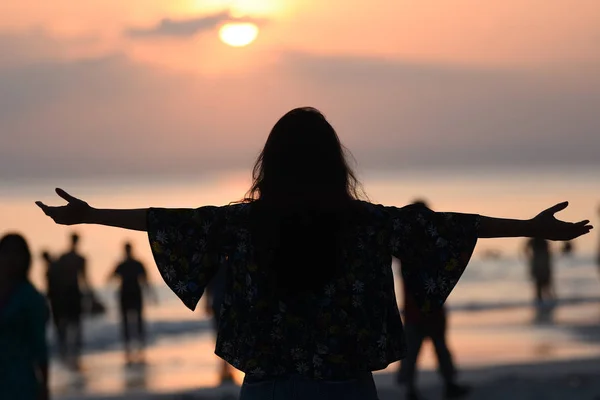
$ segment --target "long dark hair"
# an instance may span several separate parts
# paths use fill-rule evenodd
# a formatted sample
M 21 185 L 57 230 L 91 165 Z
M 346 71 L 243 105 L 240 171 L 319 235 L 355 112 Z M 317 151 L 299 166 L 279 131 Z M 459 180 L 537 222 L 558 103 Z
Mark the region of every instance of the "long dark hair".
M 26 240 L 22 235 L 15 233 L 5 234 L 0 241 L 0 252 L 5 251 L 6 247 L 13 246 L 19 254 L 18 255 L 19 264 L 18 266 L 18 274 L 15 278 L 21 281 L 28 280 L 28 277 L 31 264 L 31 253 Z
M 328 199 L 339 201 L 366 197 L 358 180 L 347 161 L 349 153 L 341 143 L 335 130 L 320 111 L 311 107 L 304 107 L 291 110 L 278 120 L 270 132 L 264 147 L 257 159 L 252 172 L 253 183 L 246 196 L 247 201 L 260 199 L 270 201 L 287 200 L 298 198 L 305 200 L 318 198 L 322 201 Z
M 253 169 L 253 183 L 246 197 L 246 202 L 253 202 L 256 213 L 254 232 L 257 264 L 267 272 L 273 294 L 289 303 L 294 303 L 301 298 L 300 294 L 316 290 L 330 280 L 341 265 L 341 242 L 352 206 L 366 195 L 347 161 L 347 152 L 341 143 L 336 132 L 320 111 L 313 108 L 303 107 L 289 111 L 275 124 Z

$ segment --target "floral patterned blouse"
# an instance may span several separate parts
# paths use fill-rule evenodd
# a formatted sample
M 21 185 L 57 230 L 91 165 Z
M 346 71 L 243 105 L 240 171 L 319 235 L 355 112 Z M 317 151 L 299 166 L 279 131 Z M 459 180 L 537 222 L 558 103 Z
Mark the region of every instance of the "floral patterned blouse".
M 406 346 L 402 323 L 396 302 L 391 264 L 393 256 L 401 260 L 403 277 L 422 312 L 429 312 L 442 305 L 466 268 L 477 241 L 479 215 L 434 212 L 423 206 L 413 205 L 400 208 L 358 202 L 369 217 L 348 235 L 343 254 L 345 266 L 321 291 L 311 302 L 311 321 L 294 313 L 282 302 L 269 300 L 265 272 L 255 264 L 249 218 L 253 203 L 235 204 L 221 207 L 207 206 L 194 209 L 175 209 L 153 208 L 148 211 L 148 234 L 154 258 L 164 280 L 189 309 L 194 310 L 208 283 L 221 266 L 227 270 L 227 288 L 222 307 L 215 353 L 246 374 L 257 378 L 299 374 L 315 379 L 340 379 L 354 377 L 357 373 L 382 369 L 405 356 Z

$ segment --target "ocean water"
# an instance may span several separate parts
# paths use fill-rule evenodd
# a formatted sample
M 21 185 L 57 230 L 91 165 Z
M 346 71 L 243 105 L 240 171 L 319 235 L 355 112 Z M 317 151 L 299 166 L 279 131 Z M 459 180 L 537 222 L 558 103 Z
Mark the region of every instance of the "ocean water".
M 51 204 L 61 204 L 62 200 L 54 194 L 54 187 L 61 187 L 97 207 L 118 208 L 158 206 L 171 207 L 195 207 L 208 204 L 221 205 L 242 198 L 250 183 L 250 171 L 237 171 L 231 173 L 190 178 L 100 179 L 81 181 L 58 180 L 51 182 L 0 182 L 0 232 L 19 231 L 26 235 L 34 252 L 38 255 L 44 248 L 57 255 L 67 249 L 69 232 L 76 231 L 81 235 L 81 251 L 87 258 L 90 281 L 97 286 L 104 285 L 108 275 L 122 256 L 123 241 L 131 241 L 138 257 L 149 266 L 152 262 L 145 234 L 98 226 L 65 227 L 56 225 L 33 204 L 36 199 Z M 417 198 L 425 198 L 433 209 L 443 211 L 469 212 L 501 217 L 530 218 L 540 211 L 563 200 L 569 200 L 571 204 L 559 217 L 574 221 L 589 219 L 597 225 L 600 202 L 600 167 L 547 170 L 527 169 L 480 170 L 425 170 L 390 172 L 365 171 L 360 176 L 371 202 L 402 206 Z M 516 239 L 486 239 L 479 242 L 476 250 L 475 259 L 490 251 L 499 251 L 504 259 L 521 257 L 523 241 Z M 594 232 L 573 242 L 578 257 L 593 257 L 600 244 L 598 234 Z M 33 281 L 43 286 L 43 266 L 38 256 L 33 267 Z M 158 272 L 150 267 L 151 276 L 159 281 Z M 556 251 L 561 244 L 553 244 Z
M 122 179 L 84 181 L 14 182 L 0 186 L 0 232 L 19 231 L 27 237 L 36 256 L 45 249 L 57 254 L 67 249 L 69 232 L 76 231 L 82 236 L 81 251 L 86 257 L 88 275 L 99 296 L 108 307 L 106 316 L 87 320 L 85 324 L 85 363 L 94 377 L 85 382 L 57 364 L 53 364 L 53 387 L 62 392 L 124 392 L 150 386 L 166 391 L 216 383 L 211 325 L 201 307 L 193 313 L 186 309 L 161 281 L 152 261 L 145 234 L 95 226 L 64 227 L 53 224 L 33 203 L 39 199 L 49 204 L 58 204 L 62 201 L 53 193 L 54 187 L 62 187 L 97 207 L 120 208 L 157 206 L 172 207 L 193 207 L 210 204 L 221 205 L 241 198 L 249 185 L 249 170 L 200 178 Z M 360 176 L 372 202 L 401 206 L 417 198 L 425 198 L 433 209 L 443 211 L 470 212 L 501 217 L 528 218 L 547 207 L 567 199 L 572 205 L 559 216 L 568 220 L 590 219 L 596 225 L 600 225 L 597 212 L 600 201 L 600 168 L 579 168 L 564 170 L 465 170 L 384 172 L 368 171 Z M 516 239 L 480 240 L 470 265 L 447 303 L 455 314 L 474 314 L 496 310 L 524 309 L 530 307 L 533 294 L 523 253 L 523 240 Z M 133 243 L 135 253 L 146 265 L 159 296 L 159 304 L 147 306 L 150 363 L 155 365 L 153 378 L 130 386 L 123 370 L 115 290 L 107 282 L 109 275 L 122 256 L 122 245 L 126 241 Z M 600 299 L 600 272 L 595 262 L 600 236 L 594 231 L 589 235 L 574 241 L 574 255 L 567 257 L 560 254 L 560 243 L 553 243 L 556 290 L 562 306 L 597 303 Z M 31 278 L 40 288 L 44 288 L 43 265 L 37 256 Z M 486 257 L 492 251 L 500 254 L 498 258 Z M 179 379 L 166 379 L 175 373 Z
M 524 263 L 510 260 L 498 261 L 474 260 L 469 266 L 459 283 L 450 296 L 447 302 L 450 311 L 458 313 L 476 313 L 488 311 L 530 308 L 532 306 L 533 290 L 527 276 Z M 158 303 L 146 302 L 146 315 L 149 326 L 149 341 L 151 345 L 164 340 L 179 340 L 200 335 L 209 337 L 213 334 L 212 325 L 204 311 L 202 302 L 195 312 L 189 311 L 165 285 L 157 284 L 155 288 L 159 299 Z M 588 259 L 575 257 L 559 259 L 554 263 L 557 298 L 557 305 L 565 306 L 600 302 L 600 272 Z M 117 301 L 115 288 L 103 287 L 97 290 L 98 297 L 109 308 L 105 316 L 90 318 L 86 321 L 86 350 L 87 354 L 108 352 L 121 349 L 119 317 L 117 313 Z M 399 305 L 402 308 L 402 297 L 401 282 L 397 280 L 397 294 Z
M 457 361 L 462 367 L 471 367 L 557 359 L 570 359 L 600 355 L 600 343 L 596 340 L 588 342 L 577 334 L 600 324 L 600 274 L 590 258 L 576 256 L 572 258 L 558 258 L 554 264 L 557 294 L 555 323 L 539 325 L 536 321 L 538 315 L 532 301 L 533 291 L 527 278 L 526 267 L 521 260 L 473 260 L 448 301 L 451 319 L 450 342 Z M 130 368 L 124 367 L 116 293 L 112 287 L 98 288 L 98 296 L 108 308 L 107 315 L 87 319 L 84 324 L 84 342 L 83 371 L 72 372 L 53 359 L 51 376 L 52 388 L 57 397 L 81 398 L 89 394 L 128 395 L 135 393 L 171 393 L 218 385 L 218 360 L 214 353 L 214 334 L 210 319 L 204 312 L 203 304 L 194 312 L 189 311 L 167 287 L 157 282 L 158 304 L 147 303 L 145 311 L 147 334 L 146 364 Z M 434 370 L 437 363 L 426 345 L 421 361 L 422 368 Z M 53 354 L 57 354 L 51 329 L 49 337 Z M 392 372 L 397 366 L 391 365 L 385 372 Z M 400 308 L 402 294 L 398 288 Z M 239 373 L 236 380 L 241 381 L 243 374 Z

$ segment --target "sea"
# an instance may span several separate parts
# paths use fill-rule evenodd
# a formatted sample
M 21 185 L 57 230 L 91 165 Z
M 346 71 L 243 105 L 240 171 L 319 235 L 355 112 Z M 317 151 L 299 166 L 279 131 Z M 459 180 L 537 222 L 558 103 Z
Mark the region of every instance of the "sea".
M 88 277 L 98 297 L 108 307 L 105 315 L 85 319 L 83 370 L 75 373 L 53 359 L 51 385 L 57 394 L 98 393 L 127 393 L 138 390 L 171 392 L 188 388 L 217 384 L 217 359 L 214 355 L 214 334 L 210 320 L 201 306 L 194 312 L 189 311 L 164 284 L 153 262 L 145 233 L 89 225 L 68 227 L 55 225 L 33 203 L 39 199 L 52 206 L 63 203 L 54 193 L 54 187 L 60 187 L 96 207 L 112 208 L 167 207 L 196 207 L 206 205 L 223 205 L 242 198 L 250 184 L 250 171 L 230 171 L 191 176 L 75 179 L 0 181 L 0 234 L 16 231 L 25 235 L 35 256 L 31 277 L 35 285 L 44 290 L 44 265 L 39 254 L 45 249 L 55 256 L 67 250 L 70 232 L 77 232 L 81 237 L 80 252 L 86 257 Z M 417 199 L 425 199 L 433 210 L 475 213 L 498 217 L 529 218 L 546 208 L 565 200 L 571 205 L 557 216 L 570 221 L 588 219 L 599 226 L 600 184 L 600 165 L 564 168 L 466 168 L 389 171 L 366 171 L 358 175 L 371 202 L 401 206 Z M 449 311 L 456 315 L 477 315 L 532 309 L 533 295 L 524 249 L 524 239 L 481 239 L 466 272 L 448 300 Z M 124 365 L 115 287 L 108 279 L 123 255 L 124 242 L 133 243 L 134 253 L 145 265 L 158 295 L 158 303 L 148 303 L 145 311 L 148 335 L 148 367 L 129 368 Z M 557 306 L 565 308 L 600 303 L 600 270 L 596 263 L 600 241 L 600 236 L 594 229 L 590 234 L 573 241 L 573 254 L 562 254 L 563 243 L 552 242 Z M 55 352 L 53 332 L 49 329 L 51 348 Z M 478 319 L 468 318 L 470 325 Z M 480 319 L 482 326 L 489 320 Z

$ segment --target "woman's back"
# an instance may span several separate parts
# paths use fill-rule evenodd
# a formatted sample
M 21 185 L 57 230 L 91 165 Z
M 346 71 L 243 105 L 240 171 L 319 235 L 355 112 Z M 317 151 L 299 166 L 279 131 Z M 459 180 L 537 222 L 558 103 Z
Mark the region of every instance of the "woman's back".
M 28 282 L 23 282 L 16 287 L 11 295 L 0 309 L 0 392 L 9 397 L 18 394 L 19 398 L 34 398 L 38 390 L 38 381 L 34 367 L 36 361 L 47 359 L 47 352 L 45 338 L 45 325 L 48 318 L 48 308 L 44 297 Z
M 151 209 L 148 228 L 155 258 L 162 275 L 188 307 L 194 309 L 206 284 L 221 265 L 227 269 L 227 290 L 223 305 L 216 353 L 237 368 L 252 376 L 277 376 L 295 373 L 315 378 L 338 379 L 355 376 L 358 372 L 382 369 L 405 355 L 404 335 L 395 297 L 391 265 L 392 255 L 401 258 L 405 267 L 405 277 L 415 288 L 415 296 L 424 310 L 441 305 L 460 276 L 475 245 L 477 217 L 473 215 L 435 213 L 425 207 L 411 206 L 403 208 L 387 207 L 354 200 L 348 221 L 338 220 L 340 229 L 335 233 L 336 245 L 328 243 L 335 251 L 302 247 L 311 242 L 318 248 L 319 232 L 315 232 L 317 240 L 298 237 L 298 243 L 286 237 L 284 250 L 293 268 L 269 264 L 269 256 L 277 255 L 282 249 L 277 235 L 262 235 L 255 221 L 262 220 L 264 231 L 274 232 L 258 201 L 222 207 L 204 207 L 194 210 Z M 330 269 L 319 259 L 314 259 L 315 268 L 306 254 L 317 256 L 322 252 L 337 266 Z M 281 223 L 277 216 L 272 223 Z

